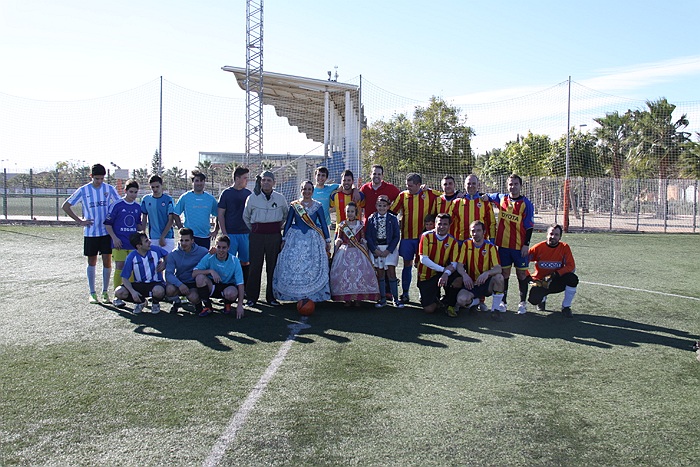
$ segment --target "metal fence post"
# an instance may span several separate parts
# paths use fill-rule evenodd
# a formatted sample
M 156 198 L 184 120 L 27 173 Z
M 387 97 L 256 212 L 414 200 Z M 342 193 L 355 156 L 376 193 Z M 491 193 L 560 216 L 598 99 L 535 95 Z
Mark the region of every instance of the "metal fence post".
M 693 187 L 693 223 L 692 232 L 694 233 L 696 232 L 697 220 L 697 216 L 698 208 L 697 201 L 698 195 L 697 197 L 698 189 L 698 180 L 695 180 Z
M 7 188 L 7 170 L 5 167 L 3 170 L 3 213 L 6 220 L 7 220 L 8 216 L 8 207 L 7 202 L 8 204 L 7 195 L 8 197 Z
M 587 210 L 586 207 L 586 178 L 582 176 L 582 193 L 583 197 L 581 205 L 581 228 L 583 232 L 585 229 L 585 214 Z
M 636 231 L 639 231 L 640 221 L 640 216 L 641 202 L 640 198 L 641 194 L 641 181 L 638 177 L 637 182 L 636 203 Z
M 611 189 L 610 204 L 609 228 L 610 232 L 611 231 L 613 230 L 613 222 L 614 200 L 614 178 L 610 178 L 611 185 Z
M 30 219 L 34 219 L 34 195 L 33 174 L 33 169 L 29 169 L 29 176 L 30 198 Z
M 60 213 L 59 204 L 59 172 L 58 167 L 55 172 L 55 187 L 56 197 L 55 199 L 56 217 L 57 222 L 59 219 L 59 211 Z

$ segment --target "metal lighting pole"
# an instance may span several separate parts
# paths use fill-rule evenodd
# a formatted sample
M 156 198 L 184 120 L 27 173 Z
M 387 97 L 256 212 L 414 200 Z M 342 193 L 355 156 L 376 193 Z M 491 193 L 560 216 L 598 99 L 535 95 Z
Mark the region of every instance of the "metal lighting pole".
M 570 118 L 571 96 L 571 78 L 569 75 L 568 82 L 568 90 L 567 113 L 566 149 L 565 169 L 563 214 L 563 228 L 564 232 L 568 232 L 569 226 L 569 210 L 570 198 L 569 194 L 570 186 L 569 172 L 570 146 Z

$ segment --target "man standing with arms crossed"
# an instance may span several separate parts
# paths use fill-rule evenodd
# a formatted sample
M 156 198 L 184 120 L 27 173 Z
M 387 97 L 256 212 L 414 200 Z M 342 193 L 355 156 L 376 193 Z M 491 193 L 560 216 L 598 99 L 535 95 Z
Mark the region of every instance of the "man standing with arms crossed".
M 523 314 L 527 313 L 526 302 L 528 287 L 528 265 L 529 245 L 534 226 L 534 208 L 530 200 L 521 194 L 522 186 L 522 178 L 516 174 L 511 174 L 508 179 L 509 194 L 494 193 L 482 196 L 482 202 L 491 201 L 498 204 L 499 212 L 495 243 L 499 248 L 499 255 L 504 277 L 504 294 L 503 301 L 499 309 L 505 312 L 507 299 L 509 278 L 512 265 L 516 266 L 516 276 L 518 280 L 520 301 L 517 314 Z
M 256 184 L 253 193 L 247 198 L 243 215 L 243 220 L 250 230 L 250 263 L 249 278 L 246 286 L 247 306 L 255 306 L 260 295 L 261 279 L 263 262 L 266 263 L 267 282 L 266 287 L 266 301 L 268 305 L 279 306 L 280 304 L 274 297 L 272 288 L 274 272 L 281 246 L 282 237 L 281 230 L 286 220 L 289 209 L 289 204 L 283 195 L 273 190 L 275 182 L 274 174 L 270 171 L 263 171 L 256 179 Z
M 193 189 L 183 194 L 178 200 L 174 209 L 174 213 L 178 216 L 184 213 L 185 220 L 184 226 L 193 230 L 195 237 L 195 242 L 199 245 L 209 249 L 211 245 L 211 238 L 215 238 L 218 232 L 218 225 L 212 233 L 210 218 L 211 216 L 218 217 L 218 207 L 216 199 L 210 194 L 204 191 L 206 175 L 195 169 L 191 172 L 192 176 L 191 178 Z M 174 222 L 180 229 L 183 225 L 177 217 Z
M 90 297 L 89 302 L 94 304 L 99 303 L 95 287 L 95 272 L 98 254 L 102 254 L 103 271 L 103 280 L 102 299 L 104 303 L 109 303 L 108 291 L 111 272 L 111 256 L 112 252 L 111 239 L 107 232 L 104 223 L 113 205 L 118 202 L 120 198 L 115 188 L 103 182 L 107 171 L 100 163 L 92 166 L 90 176 L 92 181 L 79 188 L 63 203 L 62 208 L 65 213 L 80 225 L 84 227 L 84 254 L 87 258 L 88 264 L 86 273 L 88 281 Z M 78 202 L 82 203 L 83 218 L 78 217 L 70 208 Z
M 252 192 L 247 188 L 249 177 L 249 168 L 238 166 L 233 172 L 233 185 L 221 193 L 218 204 L 218 222 L 222 234 L 228 236 L 230 240 L 229 254 L 237 256 L 241 264 L 244 280 L 247 284 L 250 264 L 249 236 L 250 230 L 243 220 L 243 215 L 246 201 Z

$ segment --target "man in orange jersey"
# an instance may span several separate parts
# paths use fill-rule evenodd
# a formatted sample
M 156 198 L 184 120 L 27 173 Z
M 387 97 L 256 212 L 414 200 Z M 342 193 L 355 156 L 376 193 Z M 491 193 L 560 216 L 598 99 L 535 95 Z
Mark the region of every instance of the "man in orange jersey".
M 475 220 L 470 224 L 471 237 L 462 244 L 460 251 L 460 255 L 457 266 L 457 270 L 462 281 L 454 280 L 452 287 L 459 286 L 461 281 L 461 287 L 456 296 L 456 304 L 460 307 L 469 306 L 469 313 L 474 314 L 478 309 L 480 302 L 480 297 L 493 296 L 491 311 L 491 317 L 495 320 L 501 320 L 498 308 L 502 300 L 504 283 L 497 248 L 485 240 L 484 235 L 485 224 L 479 220 Z M 458 316 L 453 308 L 448 307 L 448 316 Z
M 403 259 L 403 267 L 401 280 L 402 292 L 400 299 L 404 304 L 409 301 L 409 291 L 412 280 L 412 270 L 413 260 L 418 250 L 424 223 L 425 216 L 436 211 L 436 200 L 439 195 L 436 191 L 421 188 L 422 178 L 418 173 L 409 173 L 406 178 L 406 190 L 402 191 L 394 201 L 390 208 L 393 213 L 401 216 L 401 231 L 402 237 L 399 247 L 399 254 Z
M 345 170 L 342 175 L 342 183 L 338 190 L 333 192 L 330 196 L 329 205 L 331 210 L 334 210 L 336 214 L 336 224 L 338 224 L 346 219 L 345 208 L 349 202 L 355 202 L 357 209 L 357 218 L 361 218 L 361 212 L 365 205 L 365 195 L 357 190 L 353 188 L 354 184 L 354 176 L 353 172 L 349 170 Z M 355 196 L 359 198 L 357 201 L 353 201 Z
M 424 311 L 428 313 L 434 313 L 440 305 L 440 288 L 449 286 L 458 276 L 449 277 L 456 271 L 460 251 L 458 243 L 449 232 L 451 221 L 449 214 L 442 213 L 437 215 L 437 221 L 435 230 L 426 232 L 421 236 L 419 245 L 420 261 L 418 269 L 418 286 L 421 296 L 420 301 Z
M 539 243 L 529 249 L 529 258 L 535 262 L 535 273 L 532 277 L 534 284 L 530 291 L 528 301 L 532 304 L 537 306 L 537 311 L 545 311 L 546 297 L 550 294 L 564 292 L 564 297 L 561 310 L 563 316 L 569 318 L 573 317 L 571 305 L 577 290 L 579 280 L 575 272 L 575 262 L 569 245 L 560 241 L 563 231 L 562 226 L 553 223 L 547 230 L 547 240 Z
M 527 313 L 526 302 L 529 281 L 528 274 L 528 265 L 529 245 L 534 225 L 534 208 L 529 199 L 522 195 L 522 178 L 516 174 L 511 174 L 508 179 L 508 185 L 509 193 L 495 193 L 481 196 L 484 202 L 491 201 L 498 204 L 499 210 L 498 222 L 494 244 L 499 247 L 499 255 L 505 281 L 503 302 L 500 310 L 505 312 L 506 306 L 509 278 L 512 266 L 516 266 L 516 274 L 519 286 L 520 301 L 517 314 L 523 314 Z

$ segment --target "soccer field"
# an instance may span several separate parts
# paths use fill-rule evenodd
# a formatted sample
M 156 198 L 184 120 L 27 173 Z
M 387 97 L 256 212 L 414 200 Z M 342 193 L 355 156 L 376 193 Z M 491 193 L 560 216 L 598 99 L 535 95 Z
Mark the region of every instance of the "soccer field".
M 219 313 L 202 319 L 188 313 L 170 314 L 168 303 L 159 315 L 135 315 L 108 305 L 88 305 L 81 229 L 72 227 L 0 227 L 0 293 L 0 386 L 0 465 L 617 465 L 696 465 L 700 455 L 700 365 L 691 347 L 700 334 L 700 275 L 697 268 L 698 235 L 570 234 L 562 238 L 572 246 L 581 283 L 573 307 L 575 319 L 565 319 L 557 312 L 532 312 L 521 317 L 509 311 L 501 323 L 482 316 L 425 315 L 414 303 L 405 309 L 365 307 L 353 310 L 333 303 L 318 304 L 315 314 L 302 322 L 293 305 L 250 309 L 242 321 Z M 559 310 L 561 294 L 548 300 L 548 309 Z M 533 241 L 544 240 L 544 233 L 535 233 Z M 517 301 L 511 289 L 509 303 Z

